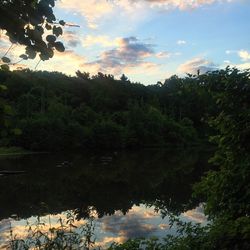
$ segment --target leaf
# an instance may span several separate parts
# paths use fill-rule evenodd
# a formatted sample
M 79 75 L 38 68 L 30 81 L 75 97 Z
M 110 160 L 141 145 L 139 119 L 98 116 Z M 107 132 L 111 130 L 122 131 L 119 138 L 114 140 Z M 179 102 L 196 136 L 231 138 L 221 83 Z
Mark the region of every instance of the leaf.
M 21 54 L 23 55 L 18 56 L 24 60 L 28 60 L 28 56 L 25 54 Z
M 47 30 L 51 30 L 52 28 L 52 26 L 47 23 L 45 26 L 45 27 Z
M 56 19 L 56 18 L 54 14 L 52 13 L 48 13 L 46 20 L 47 22 L 52 23 L 57 20 Z
M 12 130 L 14 135 L 21 135 L 22 134 L 22 130 L 18 128 L 16 128 Z
M 53 29 L 53 34 L 57 36 L 57 37 L 63 34 L 63 31 L 61 27 L 54 26 Z
M 0 66 L 1 69 L 5 71 L 9 71 L 10 68 L 9 67 L 7 64 L 4 64 Z
M 27 48 L 26 46 L 26 54 L 28 54 L 28 56 L 30 59 L 34 59 L 35 58 L 37 53 L 33 47 L 32 46 L 28 46 Z
M 0 85 L 0 89 L 5 91 L 6 89 L 7 91 L 7 87 L 4 85 Z
M 18 42 L 17 38 L 13 36 L 15 35 L 12 34 L 12 32 L 6 32 L 6 34 L 9 38 L 10 42 L 15 44 L 16 43 Z
M 54 52 L 52 48 L 50 47 L 48 48 L 44 48 L 39 55 L 40 59 L 44 61 L 46 60 L 50 60 L 48 59 L 51 58 L 54 56 Z
M 4 105 L 4 113 L 8 115 L 11 115 L 12 113 L 12 109 L 10 105 Z
M 2 130 L 1 133 L 1 137 L 6 137 L 8 134 L 6 130 Z
M 40 26 L 37 26 L 36 29 L 41 35 L 44 33 L 44 29 Z
M 56 41 L 56 37 L 53 35 L 48 35 L 46 38 L 47 42 L 52 43 L 54 43 Z
M 46 52 L 50 59 L 51 58 L 54 56 L 54 52 L 53 49 L 49 48 L 48 48 Z
M 12 61 L 7 57 L 3 57 L 1 58 L 4 63 L 10 63 Z
M 44 61 L 49 60 L 49 55 L 46 53 L 40 53 L 39 56 L 42 61 Z
M 65 21 L 61 20 L 59 22 L 60 25 L 64 26 L 66 24 Z
M 53 7 L 55 7 L 55 1 L 53 0 L 47 0 L 48 4 L 49 4 Z
M 56 42 L 55 45 L 56 50 L 60 52 L 64 52 L 65 50 L 65 48 L 62 42 Z

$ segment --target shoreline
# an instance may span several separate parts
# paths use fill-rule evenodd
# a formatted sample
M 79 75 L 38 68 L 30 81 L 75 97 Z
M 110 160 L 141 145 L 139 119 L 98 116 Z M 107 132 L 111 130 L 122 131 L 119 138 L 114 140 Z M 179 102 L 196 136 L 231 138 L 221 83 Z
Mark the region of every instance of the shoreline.
M 42 154 L 46 154 L 50 152 L 44 152 L 40 151 L 36 152 L 37 151 L 31 151 L 16 147 L 0 147 L 0 157 L 5 156 L 14 156 L 25 155 Z

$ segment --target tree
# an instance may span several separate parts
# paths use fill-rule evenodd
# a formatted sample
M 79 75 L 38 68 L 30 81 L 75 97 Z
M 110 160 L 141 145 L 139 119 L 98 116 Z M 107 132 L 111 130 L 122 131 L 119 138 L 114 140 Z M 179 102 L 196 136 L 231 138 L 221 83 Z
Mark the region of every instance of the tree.
M 4 146 L 8 145 L 11 138 L 11 135 L 15 135 L 17 136 L 21 134 L 21 130 L 17 128 L 16 129 L 13 125 L 12 118 L 13 120 L 13 110 L 11 106 L 6 102 L 5 98 L 3 98 L 3 94 L 7 89 L 6 85 L 0 84 L 0 146 Z
M 211 162 L 218 166 L 217 170 L 210 171 L 195 188 L 196 195 L 200 195 L 206 201 L 205 206 L 205 212 L 213 221 L 210 231 L 208 235 L 215 249 L 249 249 L 250 245 L 250 208 L 249 204 L 250 198 L 250 186 L 249 182 L 250 176 L 250 108 L 250 72 L 227 68 L 226 70 L 209 73 L 210 83 L 210 90 L 215 99 L 217 104 L 221 111 L 218 115 L 210 119 L 211 125 L 218 131 L 217 135 L 212 137 L 212 140 L 218 144 L 218 148 Z
M 78 70 L 77 72 L 76 70 L 76 73 L 77 77 L 82 79 L 85 80 L 90 80 L 90 73 L 86 72 L 82 72 Z
M 130 83 L 129 79 L 128 78 L 128 77 L 123 74 L 122 75 L 120 78 L 121 81 L 125 83 Z
M 12 44 L 5 54 L 2 58 L 2 63 L 8 64 L 12 61 L 7 56 L 13 45 L 16 44 L 24 45 L 26 48 L 26 53 L 19 57 L 24 60 L 30 59 L 34 59 L 38 53 L 40 60 L 47 60 L 53 57 L 55 49 L 62 53 L 65 49 L 63 43 L 57 40 L 59 36 L 63 33 L 62 27 L 66 23 L 63 21 L 56 22 L 56 18 L 53 13 L 53 9 L 56 0 L 2 0 L 0 3 L 0 29 L 6 31 L 6 34 Z M 43 35 L 49 33 L 44 40 Z

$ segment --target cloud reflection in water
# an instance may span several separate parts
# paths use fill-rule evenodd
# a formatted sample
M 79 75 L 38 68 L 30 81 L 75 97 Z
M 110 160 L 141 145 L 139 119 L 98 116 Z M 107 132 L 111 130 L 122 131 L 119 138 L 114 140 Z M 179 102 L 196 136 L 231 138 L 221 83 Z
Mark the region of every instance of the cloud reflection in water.
M 144 205 L 134 206 L 125 215 L 120 211 L 116 211 L 113 215 L 105 216 L 97 219 L 97 215 L 94 220 L 95 224 L 95 233 L 96 245 L 94 246 L 106 247 L 112 243 L 112 242 L 121 243 L 131 238 L 138 238 L 143 237 L 147 238 L 154 237 L 162 238 L 168 234 L 175 234 L 175 228 L 170 228 L 168 217 L 162 218 L 159 212 L 155 212 L 154 207 L 147 207 Z M 15 221 L 11 219 L 5 219 L 0 222 L 0 250 L 3 245 L 8 240 L 10 227 L 12 229 L 14 234 L 18 237 L 25 237 L 27 234 L 27 220 Z M 204 215 L 202 206 L 200 206 L 181 214 L 181 219 L 188 221 L 192 221 L 202 223 L 206 222 L 206 217 Z M 50 215 L 51 224 L 53 227 L 57 227 L 59 217 L 66 221 L 66 212 L 55 215 Z M 45 222 L 44 231 L 49 230 L 49 216 L 41 217 L 41 221 Z M 78 227 L 86 223 L 86 220 L 82 220 L 76 221 L 75 224 Z M 36 217 L 32 217 L 28 219 L 28 223 L 35 223 Z

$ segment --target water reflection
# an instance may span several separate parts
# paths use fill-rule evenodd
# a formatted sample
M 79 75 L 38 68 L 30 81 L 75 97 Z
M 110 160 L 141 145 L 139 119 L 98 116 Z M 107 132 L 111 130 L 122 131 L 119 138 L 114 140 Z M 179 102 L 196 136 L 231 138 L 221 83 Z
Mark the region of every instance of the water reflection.
M 165 234 L 168 227 L 168 218 L 161 219 L 161 212 L 169 211 L 177 213 L 183 212 L 186 206 L 195 207 L 199 204 L 189 204 L 191 189 L 192 184 L 199 179 L 203 172 L 208 169 L 207 160 L 210 154 L 193 150 L 189 151 L 143 150 L 135 152 L 99 152 L 80 154 L 53 154 L 26 156 L 20 158 L 0 159 L 0 170 L 26 171 L 21 175 L 5 175 L 0 177 L 0 221 L 6 220 L 16 213 L 20 219 L 24 219 L 39 215 L 56 214 L 62 215 L 62 211 L 74 210 L 78 220 L 83 221 L 89 217 L 90 212 L 89 207 L 95 208 L 96 213 L 96 232 L 101 239 L 99 244 L 112 241 L 115 237 L 118 242 L 133 237 L 161 236 L 161 232 Z M 183 218 L 195 220 L 200 222 L 204 219 L 202 214 L 198 209 L 188 211 L 182 214 Z
M 141 238 L 143 237 L 148 238 L 153 237 L 162 238 L 166 236 L 166 234 L 174 235 L 176 232 L 176 226 L 170 227 L 169 217 L 162 218 L 161 214 L 155 210 L 155 207 L 145 207 L 145 205 L 141 205 L 139 206 L 134 206 L 130 209 L 126 215 L 123 214 L 119 211 L 115 212 L 115 214 L 110 216 L 105 216 L 102 218 L 97 220 L 99 230 L 96 230 L 97 240 L 96 244 L 102 246 L 108 246 L 104 244 L 115 242 L 121 243 L 128 239 Z M 180 214 L 180 219 L 187 222 L 190 221 L 196 221 L 196 218 L 199 217 L 199 223 L 206 224 L 206 218 L 204 215 L 201 207 L 197 207 L 196 209 L 190 210 L 189 209 L 188 214 L 184 213 Z
M 95 241 L 94 247 L 107 248 L 112 242 L 122 243 L 129 239 L 138 238 L 148 238 L 153 237 L 162 238 L 166 236 L 166 234 L 174 235 L 176 232 L 176 226 L 170 227 L 169 217 L 162 218 L 160 212 L 156 212 L 155 207 L 147 207 L 142 204 L 138 206 L 134 205 L 125 215 L 121 211 L 117 211 L 112 215 L 108 215 L 98 218 L 95 210 L 91 210 L 93 218 L 93 230 Z M 0 249 L 6 245 L 10 236 L 10 229 L 12 230 L 13 234 L 16 238 L 26 239 L 29 234 L 29 227 L 33 226 L 33 231 L 37 224 L 37 217 L 31 217 L 26 220 L 21 220 L 5 219 L 0 222 Z M 60 219 L 66 225 L 68 211 L 53 215 L 49 215 L 39 218 L 41 225 L 41 229 L 44 233 L 49 232 L 49 228 L 56 228 L 60 227 Z M 187 222 L 190 221 L 198 222 L 204 224 L 206 223 L 206 218 L 203 213 L 202 207 L 201 206 L 181 214 L 180 219 Z M 88 219 L 81 219 L 74 221 L 74 225 L 79 228 L 89 222 Z M 81 236 L 84 237 L 83 233 Z

